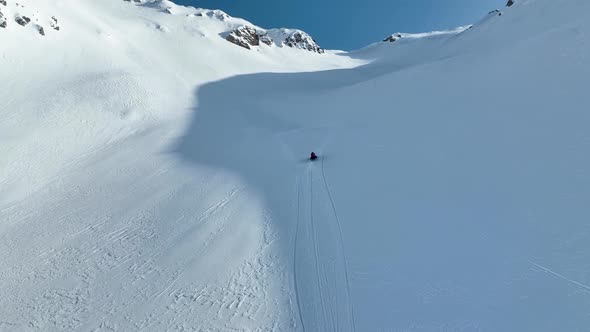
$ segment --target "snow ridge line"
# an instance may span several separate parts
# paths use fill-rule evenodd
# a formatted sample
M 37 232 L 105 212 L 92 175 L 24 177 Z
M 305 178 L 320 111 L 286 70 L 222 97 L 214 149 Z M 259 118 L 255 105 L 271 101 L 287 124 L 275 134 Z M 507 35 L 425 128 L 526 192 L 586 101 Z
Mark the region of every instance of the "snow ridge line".
M 300 323 L 302 327 L 302 331 L 305 332 L 305 327 L 302 308 L 301 307 L 300 295 L 299 290 L 297 276 L 297 259 L 299 231 L 300 226 L 301 212 L 300 208 L 301 196 L 301 185 L 303 180 L 300 175 L 297 180 L 297 215 L 295 235 L 294 239 L 293 262 L 294 290 L 295 288 L 295 299 L 297 303 L 297 307 Z
M 344 259 L 346 290 L 347 295 L 349 308 L 350 313 L 352 322 L 352 330 L 356 332 L 356 322 L 354 312 L 354 305 L 353 305 L 350 291 L 349 272 L 349 265 L 347 257 L 345 252 L 344 245 L 342 228 L 340 220 L 338 216 L 337 211 L 333 197 L 325 175 L 324 158 L 322 158 L 321 165 L 322 176 L 325 188 L 327 192 L 336 221 L 339 232 L 339 239 L 342 255 Z

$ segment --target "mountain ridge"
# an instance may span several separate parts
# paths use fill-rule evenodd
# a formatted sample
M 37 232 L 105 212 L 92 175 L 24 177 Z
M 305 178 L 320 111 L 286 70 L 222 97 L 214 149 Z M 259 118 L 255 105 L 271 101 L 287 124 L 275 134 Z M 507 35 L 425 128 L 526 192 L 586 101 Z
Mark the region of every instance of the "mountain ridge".
M 226 26 L 225 30 L 219 34 L 229 42 L 247 49 L 254 47 L 259 47 L 261 43 L 267 46 L 286 47 L 310 51 L 321 55 L 325 52 L 311 36 L 304 31 L 297 29 L 278 28 L 264 29 L 253 24 L 243 19 L 232 17 L 218 8 L 214 10 L 178 5 L 168 0 L 122 0 L 122 1 L 161 12 L 169 15 L 191 17 L 206 17 L 224 22 Z M 0 6 L 0 29 L 6 29 L 10 22 L 10 17 L 14 17 L 13 23 L 26 27 L 32 19 L 34 28 L 40 35 L 44 36 L 47 30 L 60 31 L 57 17 L 59 14 L 43 15 L 33 7 L 26 7 L 20 2 L 4 0 L 0 4 L 6 7 L 4 14 Z M 394 42 L 403 36 L 434 35 L 438 33 L 446 33 L 433 31 L 429 33 L 416 34 L 394 33 L 382 41 Z M 511 6 L 516 2 L 508 1 L 507 7 Z M 497 13 L 501 16 L 502 11 L 494 11 L 489 14 Z

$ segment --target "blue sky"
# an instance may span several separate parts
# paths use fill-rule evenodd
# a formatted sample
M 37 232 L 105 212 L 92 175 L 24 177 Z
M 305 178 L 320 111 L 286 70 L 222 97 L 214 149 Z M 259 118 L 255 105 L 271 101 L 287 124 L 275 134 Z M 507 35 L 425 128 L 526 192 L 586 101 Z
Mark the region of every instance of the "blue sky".
M 421 32 L 444 29 L 473 23 L 493 9 L 499 9 L 505 5 L 506 0 L 299 0 L 295 1 L 281 0 L 174 0 L 179 4 L 214 9 L 221 9 L 232 16 L 244 18 L 257 25 L 266 28 L 284 27 L 301 29 L 312 35 L 323 48 L 351 50 L 360 48 L 396 32 Z

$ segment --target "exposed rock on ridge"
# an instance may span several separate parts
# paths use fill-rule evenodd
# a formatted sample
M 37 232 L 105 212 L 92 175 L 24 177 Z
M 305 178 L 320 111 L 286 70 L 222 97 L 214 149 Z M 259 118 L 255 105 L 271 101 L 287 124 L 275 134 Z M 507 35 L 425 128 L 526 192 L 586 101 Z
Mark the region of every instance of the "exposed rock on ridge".
M 226 38 L 226 40 L 232 43 L 250 50 L 254 46 L 259 46 L 261 42 L 271 47 L 273 40 L 266 32 L 262 31 L 257 31 L 254 27 L 246 26 L 241 26 L 231 32 Z
M 261 29 L 257 29 L 251 26 L 240 26 L 229 33 L 225 40 L 247 49 L 252 49 L 252 47 L 260 46 L 261 43 L 269 46 L 286 47 L 300 49 L 321 54 L 325 52 L 315 41 L 311 36 L 304 32 L 299 30 L 279 29 L 273 29 L 266 31 Z

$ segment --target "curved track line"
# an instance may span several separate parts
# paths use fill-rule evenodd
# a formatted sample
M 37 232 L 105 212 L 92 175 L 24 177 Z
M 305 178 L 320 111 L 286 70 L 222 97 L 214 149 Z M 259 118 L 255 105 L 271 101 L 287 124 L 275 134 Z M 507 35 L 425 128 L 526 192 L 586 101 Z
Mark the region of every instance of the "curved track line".
M 311 168 L 309 169 L 310 185 L 310 220 L 312 235 L 312 239 L 314 250 L 315 262 L 316 276 L 320 298 L 320 302 L 325 323 L 327 320 L 327 313 L 324 302 L 324 295 L 322 289 L 322 284 L 320 276 L 321 269 L 319 263 L 319 252 L 317 242 L 317 235 L 315 227 L 315 223 L 313 213 L 313 172 Z
M 349 303 L 349 309 L 351 317 L 352 323 L 352 330 L 356 332 L 356 324 L 354 312 L 354 304 L 353 306 L 350 290 L 348 259 L 345 253 L 344 245 L 342 228 L 340 220 L 338 216 L 333 197 L 325 175 L 324 158 L 322 158 L 321 165 L 322 176 L 325 187 L 328 194 L 333 211 L 337 224 L 339 232 L 339 240 L 342 254 L 344 259 L 346 290 Z
M 297 303 L 298 314 L 300 322 L 302 327 L 302 331 L 305 332 L 305 327 L 302 308 L 301 309 L 300 296 L 297 277 L 297 264 L 298 242 L 300 223 L 301 213 L 300 209 L 301 195 L 301 188 L 302 178 L 300 175 L 297 180 L 297 214 L 296 227 L 294 239 L 293 265 L 294 286 L 295 292 L 295 299 Z

